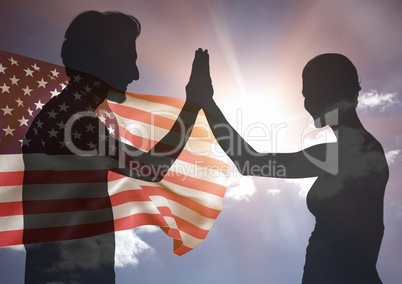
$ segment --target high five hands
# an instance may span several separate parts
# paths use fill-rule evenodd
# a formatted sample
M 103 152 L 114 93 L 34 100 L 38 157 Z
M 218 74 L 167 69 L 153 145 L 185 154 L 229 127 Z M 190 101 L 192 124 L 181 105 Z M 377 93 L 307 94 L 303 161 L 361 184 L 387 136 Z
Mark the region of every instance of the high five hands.
M 187 99 L 198 104 L 201 108 L 212 101 L 213 93 L 214 93 L 211 79 L 210 75 L 209 62 L 209 57 L 208 50 L 203 50 L 200 48 L 195 51 L 195 57 L 193 62 L 192 69 L 189 81 L 186 88 Z

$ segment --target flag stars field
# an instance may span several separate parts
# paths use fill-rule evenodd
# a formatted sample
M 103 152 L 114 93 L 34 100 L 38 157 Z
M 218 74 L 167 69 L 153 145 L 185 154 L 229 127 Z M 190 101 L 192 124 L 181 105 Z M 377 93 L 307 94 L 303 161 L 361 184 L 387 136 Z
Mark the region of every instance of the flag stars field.
M 24 126 L 22 125 L 28 126 L 29 119 L 26 119 L 23 115 L 22 118 L 18 120 L 20 122 L 20 126 Z
M 13 132 L 16 130 L 9 127 L 11 126 L 7 126 L 7 128 L 2 130 L 6 131 L 5 132 L 6 137 L 8 135 L 9 135 L 13 136 Z
M 21 107 L 19 106 L 23 107 L 24 105 L 24 101 L 19 98 L 16 100 L 14 101 L 17 102 L 18 106 Z
M 0 63 L 0 73 L 6 74 L 5 73 L 5 69 L 6 71 L 7 67 L 5 67 L 1 64 L 3 63 Z
M 41 109 L 42 109 L 45 104 L 40 101 L 42 100 L 37 101 L 39 102 L 34 103 L 36 107 L 36 110 Z
M 51 95 L 51 98 L 58 96 L 60 93 L 61 92 L 56 89 L 58 88 L 56 88 L 52 91 L 50 91 Z
M 56 119 L 56 114 L 58 113 L 54 112 L 53 108 L 50 112 L 47 112 L 49 116 L 49 120 L 51 118 Z
M 27 76 L 33 77 L 33 72 L 35 71 L 28 68 L 24 69 L 24 70 L 26 74 L 25 77 L 29 77 Z
M 40 81 L 36 81 L 38 82 L 38 88 L 39 88 L 41 87 L 46 88 L 46 84 L 49 82 L 45 81 L 44 81 L 43 77 Z
M 2 88 L 2 93 L 11 93 L 9 92 L 10 86 L 7 86 L 4 82 L 3 86 L 0 86 L 1 90 Z
M 7 104 L 5 108 L 2 108 L 2 109 L 4 113 L 3 112 L 4 117 L 6 115 L 12 115 L 12 111 L 14 110 L 13 108 L 9 108 L 9 107 Z
M 18 85 L 18 81 L 21 79 L 16 78 L 14 74 L 12 78 L 8 78 L 11 80 L 13 86 L 14 85 Z
M 24 95 L 32 96 L 31 95 L 31 91 L 32 93 L 33 89 L 30 89 L 28 85 L 23 89 L 22 90 L 24 91 Z
M 18 61 L 16 60 L 12 57 L 8 58 L 9 62 L 10 60 L 11 65 L 15 65 L 18 66 Z

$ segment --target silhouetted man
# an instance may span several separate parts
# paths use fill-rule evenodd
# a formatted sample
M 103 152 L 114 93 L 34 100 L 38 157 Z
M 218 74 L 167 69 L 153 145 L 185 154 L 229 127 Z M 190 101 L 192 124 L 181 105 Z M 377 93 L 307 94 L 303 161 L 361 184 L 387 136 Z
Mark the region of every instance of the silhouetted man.
M 176 159 L 187 142 L 200 107 L 197 103 L 191 102 L 192 97 L 197 96 L 197 76 L 193 72 L 187 87 L 187 99 L 179 116 L 168 134 L 147 153 L 118 141 L 118 124 L 109 113 L 105 113 L 103 118 L 110 116 L 111 122 L 107 128 L 94 112 L 106 98 L 119 103 L 124 102 L 126 86 L 140 77 L 137 65 L 136 41 L 141 29 L 140 23 L 134 17 L 116 12 L 104 12 L 88 11 L 77 16 L 71 23 L 66 32 L 61 54 L 70 81 L 65 89 L 57 96 L 50 100 L 36 117 L 26 135 L 23 149 L 25 169 L 23 191 L 24 229 L 23 239 L 26 251 L 26 262 L 25 283 L 48 283 L 52 282 L 73 283 L 114 283 L 114 257 L 115 247 L 113 214 L 108 191 L 108 171 L 114 171 L 138 179 L 159 182 Z M 206 52 L 197 50 L 194 66 L 198 64 Z M 130 170 L 130 162 L 136 162 L 136 171 Z M 58 242 L 36 243 L 47 238 Z

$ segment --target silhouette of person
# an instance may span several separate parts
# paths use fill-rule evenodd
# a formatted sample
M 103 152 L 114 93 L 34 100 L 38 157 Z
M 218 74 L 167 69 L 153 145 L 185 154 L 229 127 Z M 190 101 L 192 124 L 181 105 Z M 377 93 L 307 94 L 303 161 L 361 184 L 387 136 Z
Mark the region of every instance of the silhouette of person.
M 117 140 L 118 134 L 117 122 L 110 113 L 106 113 L 104 118 L 110 115 L 112 123 L 107 128 L 93 111 L 106 99 L 120 103 L 124 101 L 127 84 L 139 79 L 139 72 L 137 66 L 136 40 L 142 30 L 137 18 L 118 12 L 107 12 L 87 11 L 77 16 L 71 23 L 66 32 L 61 54 L 70 81 L 61 93 L 50 100 L 39 113 L 26 134 L 23 149 L 25 170 L 23 189 L 24 229 L 23 239 L 26 251 L 25 283 L 115 283 L 114 267 L 115 247 L 113 213 L 108 192 L 108 171 L 114 171 L 138 179 L 157 182 L 161 180 L 183 149 L 189 137 L 200 107 L 192 97 L 199 97 L 197 91 L 197 73 L 192 72 L 189 83 L 186 88 L 187 99 L 177 119 L 168 133 L 148 152 L 142 151 Z M 207 51 L 196 50 L 193 68 L 199 64 Z M 130 162 L 138 163 L 136 169 L 130 168 Z M 48 239 L 53 242 L 36 243 Z
M 212 130 L 218 142 L 243 175 L 289 178 L 318 177 L 307 195 L 307 206 L 316 219 L 315 228 L 311 235 L 307 249 L 302 284 L 359 283 L 382 283 L 375 268 L 384 231 L 383 218 L 383 198 L 388 176 L 388 167 L 381 144 L 364 128 L 356 112 L 357 100 L 360 87 L 356 68 L 348 58 L 339 54 L 322 54 L 308 62 L 302 73 L 303 85 L 304 106 L 314 119 L 316 127 L 330 126 L 335 133 L 337 141 L 333 143 L 320 144 L 295 153 L 258 153 L 232 128 L 214 101 L 206 96 L 200 99 Z M 204 91 L 212 94 L 213 90 L 209 73 L 208 58 L 204 58 L 207 62 L 201 65 L 205 84 Z M 274 163 L 284 171 L 267 171 L 267 166 Z

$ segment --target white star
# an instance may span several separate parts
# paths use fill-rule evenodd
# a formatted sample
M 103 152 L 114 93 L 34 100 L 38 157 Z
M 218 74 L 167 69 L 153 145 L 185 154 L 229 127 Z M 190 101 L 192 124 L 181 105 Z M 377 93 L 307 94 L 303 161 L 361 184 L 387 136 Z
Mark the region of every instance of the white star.
M 36 105 L 36 109 L 42 109 L 42 108 L 45 104 L 40 102 L 42 101 L 40 99 L 37 103 L 33 103 Z
M 50 71 L 51 72 L 53 77 L 59 77 L 57 76 L 61 73 L 57 71 L 56 68 L 55 69 Z
M 16 100 L 15 101 L 17 102 L 18 106 L 23 106 L 23 101 L 19 98 Z
M 0 86 L 1 90 L 2 88 L 2 93 L 6 93 L 4 92 L 9 93 L 10 93 L 9 90 L 10 87 L 8 86 L 4 83 L 3 86 Z
M 87 112 L 89 113 L 93 113 L 94 109 L 94 108 L 90 106 L 86 108 Z
M 98 136 L 101 138 L 101 142 L 106 141 L 107 141 L 108 137 L 105 133 L 103 133 Z
M 18 67 L 18 61 L 13 59 L 13 57 L 11 57 L 8 59 L 11 63 L 11 65 L 17 65 Z
M 90 93 L 92 89 L 91 89 L 87 84 L 84 88 L 87 93 Z
M 2 130 L 6 131 L 5 132 L 5 136 L 9 135 L 13 136 L 13 131 L 15 131 L 15 129 L 11 129 L 10 126 L 7 126 L 7 128 Z
M 59 142 L 60 146 L 60 148 L 64 148 L 68 146 L 67 145 L 65 141 L 64 140 Z
M 58 113 L 54 112 L 53 108 L 50 112 L 47 112 L 49 116 L 49 118 L 54 118 L 55 119 L 56 118 L 56 114 Z
M 94 132 L 95 126 L 93 126 L 90 122 L 90 124 L 85 126 L 87 130 L 87 132 Z
M 18 81 L 21 79 L 16 78 L 14 74 L 13 77 L 14 78 L 9 78 L 11 81 L 13 86 L 14 85 L 18 85 Z
M 59 84 L 61 87 L 63 89 L 67 87 L 67 84 L 63 83 L 59 83 Z
M 65 129 L 66 125 L 65 123 L 61 122 L 56 124 L 58 125 L 60 129 Z
M 35 135 L 39 135 L 38 131 L 36 127 L 34 127 L 33 130 L 35 134 Z
M 41 81 L 37 81 L 38 85 L 39 83 L 38 88 L 41 87 L 46 88 L 46 84 L 49 82 L 44 81 L 42 77 Z
M 27 110 L 29 114 L 29 116 L 31 116 L 32 118 L 33 114 L 33 109 L 32 111 L 29 107 Z
M 15 101 L 18 105 L 19 106 L 24 106 L 24 101 L 22 100 L 18 97 Z
M 96 144 L 92 143 L 92 141 L 89 141 L 91 142 L 86 144 L 88 145 L 90 149 L 95 149 L 96 148 Z
M 3 116 L 4 115 L 5 116 L 7 114 L 12 115 L 12 113 L 11 113 L 14 109 L 13 108 L 9 108 L 9 107 L 7 104 L 5 108 L 2 108 L 2 109 L 4 112 Z
M 8 68 L 6 67 L 4 67 L 0 62 L 0 73 L 6 74 L 5 73 L 4 71 Z
M 112 116 L 111 112 L 109 112 L 105 110 L 104 113 L 106 116 L 106 117 L 111 118 L 111 114 Z
M 106 117 L 102 115 L 99 117 L 99 120 L 103 123 L 107 122 L 106 121 Z
M 24 70 L 26 73 L 25 77 L 26 75 L 26 77 L 29 76 L 33 77 L 33 73 L 34 71 L 28 68 L 24 69 Z
M 36 63 L 33 65 L 30 66 L 35 69 L 37 71 L 41 70 L 39 69 L 41 68 L 37 66 Z
M 94 81 L 93 87 L 94 86 L 99 87 L 101 84 L 101 82 L 99 81 Z
M 108 130 L 110 134 L 114 134 L 115 130 L 111 125 L 109 128 L 108 126 Z
M 42 123 L 39 119 L 36 123 L 37 123 L 37 127 L 41 129 L 42 129 L 43 121 Z
M 60 111 L 64 111 L 67 112 L 67 108 L 70 107 L 66 105 L 64 101 L 62 105 L 59 105 L 60 109 Z
M 20 126 L 24 125 L 28 126 L 28 121 L 30 121 L 23 116 L 22 118 L 18 120 L 20 122 Z
M 24 95 L 29 95 L 30 96 L 31 95 L 31 91 L 34 89 L 30 89 L 28 86 L 28 84 L 25 89 L 21 89 L 24 91 Z
M 74 137 L 74 139 L 81 139 L 81 135 L 83 134 L 81 134 L 76 131 L 73 133 L 72 134 Z
M 81 100 L 81 95 L 76 92 L 73 94 L 75 98 L 75 100 Z
M 74 81 L 75 82 L 79 83 L 82 78 L 80 75 L 81 74 L 78 74 L 74 76 L 73 75 Z
M 61 92 L 56 89 L 58 88 L 55 88 L 54 91 L 50 91 L 51 95 L 52 94 L 51 98 L 52 98 L 59 95 L 60 93 Z
M 21 146 L 25 146 L 23 145 L 29 146 L 29 141 L 30 143 L 31 139 L 28 139 L 24 137 L 24 139 L 23 140 L 19 140 L 20 143 L 21 141 Z
M 52 130 L 51 131 L 47 131 L 49 134 L 49 138 L 54 137 L 58 138 L 57 137 L 58 131 L 57 131 L 52 128 Z

